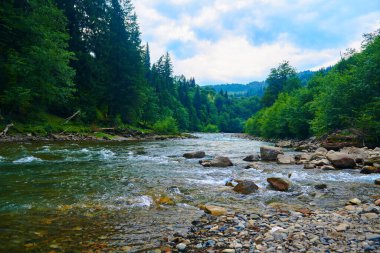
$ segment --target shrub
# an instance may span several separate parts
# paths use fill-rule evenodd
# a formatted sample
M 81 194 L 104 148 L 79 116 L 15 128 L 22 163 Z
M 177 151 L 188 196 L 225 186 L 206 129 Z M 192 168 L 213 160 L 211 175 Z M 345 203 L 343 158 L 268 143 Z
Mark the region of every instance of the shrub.
M 153 126 L 153 130 L 156 132 L 160 134 L 175 134 L 179 133 L 178 126 L 176 120 L 172 117 L 166 117 L 165 119 L 157 121 Z

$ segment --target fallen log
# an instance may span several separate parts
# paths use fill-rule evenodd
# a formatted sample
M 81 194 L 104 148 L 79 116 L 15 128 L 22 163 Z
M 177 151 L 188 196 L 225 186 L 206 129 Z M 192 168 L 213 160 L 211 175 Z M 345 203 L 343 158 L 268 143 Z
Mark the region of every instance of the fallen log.
M 6 136 L 6 135 L 10 128 L 14 126 L 14 124 L 12 123 L 7 125 L 6 125 L 5 129 L 0 133 L 0 136 Z

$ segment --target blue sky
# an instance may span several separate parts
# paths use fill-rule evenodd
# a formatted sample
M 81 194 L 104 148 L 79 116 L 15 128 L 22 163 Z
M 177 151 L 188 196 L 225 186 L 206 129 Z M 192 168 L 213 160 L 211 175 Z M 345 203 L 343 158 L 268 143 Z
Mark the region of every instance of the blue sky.
M 272 67 L 276 67 L 280 62 L 287 60 L 298 70 L 316 69 L 336 63 L 340 57 L 340 52 L 344 52 L 346 48 L 359 48 L 363 33 L 368 33 L 380 28 L 380 0 L 201 0 L 134 0 L 142 35 L 143 43 L 149 42 L 153 61 L 157 60 L 159 56 L 168 51 L 172 56 L 175 74 L 183 74 L 188 77 L 194 77 L 200 85 L 223 83 L 246 83 L 256 80 L 264 80 Z

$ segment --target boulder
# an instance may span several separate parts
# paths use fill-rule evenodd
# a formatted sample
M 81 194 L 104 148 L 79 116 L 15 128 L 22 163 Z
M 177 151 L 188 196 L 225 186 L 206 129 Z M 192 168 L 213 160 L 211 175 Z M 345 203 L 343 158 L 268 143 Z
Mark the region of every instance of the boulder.
M 356 165 L 354 158 L 350 155 L 345 153 L 337 152 L 329 151 L 326 156 L 328 160 L 332 163 L 334 167 L 339 168 L 354 168 Z
M 311 158 L 311 156 L 310 155 L 306 153 L 301 153 L 303 154 L 299 154 L 295 155 L 296 164 L 304 164 L 308 162 Z
M 183 154 L 183 158 L 184 157 L 188 159 L 200 158 L 204 158 L 206 154 L 205 153 L 204 151 L 194 151 L 196 152 L 191 152 Z
M 380 178 L 379 178 L 374 181 L 376 185 L 380 185 Z
M 259 148 L 261 149 L 260 150 L 261 158 L 263 161 L 276 161 L 277 157 L 277 155 L 282 154 L 283 154 L 283 152 L 281 148 L 274 147 L 268 146 L 263 146 Z
M 286 141 L 280 141 L 275 144 L 276 147 L 286 148 L 290 148 L 294 145 L 292 145 L 292 141 L 288 140 Z
M 316 165 L 312 163 L 305 163 L 303 168 L 306 169 L 315 169 L 316 167 Z
M 345 147 L 362 147 L 363 145 L 363 138 L 362 134 L 358 131 L 354 129 L 347 129 L 345 130 L 341 130 L 331 134 L 322 142 L 321 146 L 329 150 L 333 150 L 337 151 Z
M 243 180 L 245 181 L 240 181 L 233 189 L 235 192 L 243 194 L 250 194 L 258 190 L 259 188 L 253 181 Z
M 280 154 L 278 155 L 277 156 L 277 163 L 280 164 L 286 164 L 284 165 L 291 164 L 295 164 L 296 162 L 294 157 L 289 155 Z
M 260 156 L 256 154 L 252 154 L 254 155 L 250 155 L 244 158 L 243 161 L 251 162 L 258 161 L 260 160 Z
M 291 184 L 288 180 L 280 178 L 268 178 L 267 181 L 271 186 L 272 187 L 276 190 L 281 191 L 288 191 L 291 185 Z
M 362 203 L 361 200 L 357 199 L 359 198 L 354 198 L 350 200 L 349 200 L 348 204 L 355 205 L 360 205 Z
M 233 164 L 229 158 L 227 157 L 218 156 L 211 160 L 202 160 L 199 162 L 202 166 L 207 167 L 224 167 L 233 166 Z
M 204 205 L 199 207 L 201 208 L 201 209 L 205 211 L 205 212 L 215 216 L 219 216 L 223 215 L 227 213 L 227 210 L 225 208 L 217 206 L 211 205 Z
M 324 156 L 328 153 L 328 150 L 322 147 L 319 147 L 314 153 L 314 154 Z
M 331 165 L 330 161 L 326 159 L 320 159 L 318 160 L 314 160 L 309 163 L 311 163 L 315 165 L 316 166 L 320 166 Z
M 376 168 L 378 167 L 372 166 L 364 166 L 360 172 L 360 173 L 365 174 L 367 174 L 380 173 L 380 169 Z
M 321 166 L 320 169 L 325 170 L 336 170 L 333 166 L 327 165 L 323 165 L 325 166 Z
M 314 186 L 315 189 L 322 190 L 327 188 L 327 185 L 325 184 L 318 184 Z
M 250 168 L 256 169 L 260 169 L 260 165 L 257 163 L 252 163 L 248 164 L 245 168 L 246 169 L 252 169 Z

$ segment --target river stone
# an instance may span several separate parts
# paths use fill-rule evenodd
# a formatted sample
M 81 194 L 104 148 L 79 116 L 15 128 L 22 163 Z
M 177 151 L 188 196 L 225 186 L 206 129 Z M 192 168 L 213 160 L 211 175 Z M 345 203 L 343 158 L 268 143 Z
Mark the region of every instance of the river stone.
M 365 174 L 380 173 L 380 169 L 379 169 L 374 166 L 364 166 L 360 172 L 360 173 Z
M 205 153 L 204 151 L 196 151 L 194 152 L 186 153 L 182 156 L 188 159 L 200 158 L 204 158 L 206 154 Z
M 291 164 L 295 164 L 296 161 L 295 161 L 294 157 L 289 155 L 288 155 L 281 154 L 277 155 L 277 163 L 280 164 L 284 164 L 286 165 Z
M 211 160 L 201 160 L 200 163 L 202 166 L 207 167 L 224 167 L 233 166 L 233 164 L 229 158 L 227 157 L 218 156 Z
M 252 181 L 245 180 L 240 182 L 232 189 L 236 192 L 243 194 L 249 194 L 254 192 L 258 190 L 260 188 Z
M 380 199 L 378 199 L 374 202 L 376 206 L 380 206 Z
M 276 147 L 286 148 L 290 148 L 294 145 L 292 145 L 292 141 L 288 140 L 286 141 L 280 141 L 275 144 Z
M 306 169 L 312 169 L 316 168 L 316 165 L 313 163 L 305 163 L 303 168 Z
M 268 146 L 263 146 L 259 148 L 261 149 L 260 150 L 261 158 L 263 161 L 276 161 L 277 159 L 277 155 L 282 154 L 283 154 L 283 152 L 281 148 L 274 147 Z
M 342 223 L 336 227 L 335 230 L 339 232 L 342 232 L 346 230 L 350 227 L 350 225 L 346 223 Z
M 288 180 L 280 178 L 268 178 L 267 181 L 275 190 L 282 191 L 288 191 L 291 184 Z
M 258 161 L 260 160 L 260 156 L 256 154 L 252 154 L 254 155 L 250 155 L 244 158 L 243 161 L 251 162 Z
M 376 179 L 374 180 L 376 181 L 374 181 L 376 185 L 380 185 L 380 178 Z
M 349 204 L 356 205 L 360 205 L 362 203 L 361 200 L 357 199 L 359 198 L 354 198 L 350 200 L 349 199 Z
M 320 147 L 313 153 L 315 154 L 322 155 L 320 156 L 325 156 L 328 152 L 328 150 L 322 147 Z
M 211 205 L 204 205 L 199 208 L 203 209 L 206 213 L 208 213 L 215 216 L 219 216 L 223 215 L 227 213 L 227 210 L 225 208 L 217 206 Z
M 187 245 L 183 243 L 179 243 L 176 247 L 179 251 L 184 251 L 186 249 Z
M 328 152 L 326 156 L 329 161 L 337 168 L 354 168 L 356 165 L 355 161 L 351 155 L 344 153 L 331 151 L 329 152 Z

